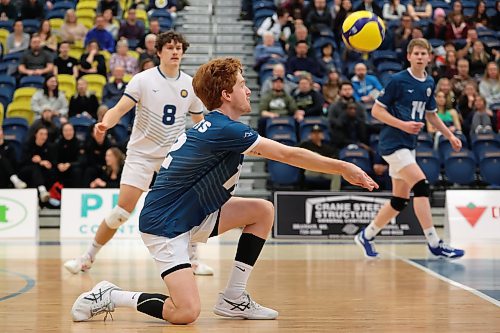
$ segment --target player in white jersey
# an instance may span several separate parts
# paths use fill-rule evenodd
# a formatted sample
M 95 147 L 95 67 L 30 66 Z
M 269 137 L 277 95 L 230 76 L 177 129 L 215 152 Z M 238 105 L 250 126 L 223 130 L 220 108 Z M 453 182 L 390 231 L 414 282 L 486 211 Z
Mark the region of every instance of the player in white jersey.
M 73 274 L 88 270 L 91 266 L 99 249 L 112 238 L 120 226 L 127 221 L 142 193 L 148 190 L 154 173 L 158 171 L 171 146 L 178 136 L 185 131 L 186 121 L 186 114 L 190 114 L 195 124 L 203 119 L 203 104 L 195 95 L 192 85 L 192 77 L 180 71 L 181 60 L 189 44 L 180 33 L 169 31 L 159 35 L 155 44 L 160 60 L 160 65 L 135 75 L 128 84 L 122 97 L 117 104 L 106 113 L 102 121 L 95 126 L 96 136 L 104 136 L 106 131 L 116 125 L 121 117 L 136 106 L 135 119 L 130 139 L 127 148 L 127 156 L 120 183 L 120 191 L 117 205 L 101 223 L 93 241 L 81 257 L 65 262 L 64 267 Z M 191 261 L 194 273 L 200 275 L 213 275 L 213 270 L 208 266 L 198 261 L 196 253 L 196 246 L 194 243 L 191 247 Z

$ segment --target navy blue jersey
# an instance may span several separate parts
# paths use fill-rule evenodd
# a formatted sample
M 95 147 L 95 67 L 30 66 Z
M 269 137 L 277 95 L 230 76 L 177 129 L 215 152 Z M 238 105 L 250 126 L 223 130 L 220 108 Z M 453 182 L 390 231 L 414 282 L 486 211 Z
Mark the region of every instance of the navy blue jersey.
M 259 137 L 257 133 L 247 125 L 232 120 L 225 115 L 217 111 L 213 111 L 201 121 L 179 137 L 172 147 L 163 163 L 159 173 L 151 190 L 146 196 L 144 206 L 139 217 L 139 230 L 145 233 L 172 238 L 190 230 L 194 227 L 200 225 L 207 215 L 216 211 L 231 197 L 239 177 L 244 152 L 248 151 L 256 145 Z
M 413 76 L 408 69 L 394 75 L 375 102 L 384 107 L 390 114 L 399 119 L 405 121 L 410 121 L 425 122 L 425 112 L 436 112 L 437 109 L 434 94 L 435 85 L 432 77 L 428 76 L 424 79 L 420 79 Z M 415 149 L 417 141 L 417 135 L 413 135 L 386 124 L 381 131 L 379 142 L 379 152 L 384 156 L 389 155 L 400 149 L 406 148 L 411 150 Z

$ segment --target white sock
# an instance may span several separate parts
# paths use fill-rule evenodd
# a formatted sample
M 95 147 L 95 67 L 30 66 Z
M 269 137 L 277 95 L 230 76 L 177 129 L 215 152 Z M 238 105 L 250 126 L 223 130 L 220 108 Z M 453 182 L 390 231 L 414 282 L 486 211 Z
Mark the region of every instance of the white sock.
M 142 293 L 142 292 L 123 291 L 121 290 L 113 290 L 110 295 L 112 301 L 115 305 L 115 307 L 127 307 L 135 309 L 137 308 L 137 304 L 139 297 Z
M 94 240 L 93 241 L 89 246 L 86 253 L 90 256 L 91 260 L 94 261 L 95 257 L 103 245 L 99 244 Z
M 438 246 L 440 239 L 437 234 L 435 227 L 433 227 L 423 230 L 424 232 L 425 237 L 426 237 L 429 244 L 433 248 Z
M 21 181 L 16 174 L 14 174 L 10 176 L 10 179 L 13 184 L 15 184 Z
M 44 193 L 48 192 L 47 191 L 46 187 L 43 185 L 39 186 L 38 185 L 38 189 L 41 194 Z
M 373 239 L 378 233 L 381 229 L 373 221 L 365 228 L 364 232 L 364 236 L 369 240 Z
M 253 268 L 253 267 L 239 261 L 235 261 L 228 283 L 224 292 L 225 296 L 231 299 L 235 299 L 242 295 L 246 288 L 247 282 Z

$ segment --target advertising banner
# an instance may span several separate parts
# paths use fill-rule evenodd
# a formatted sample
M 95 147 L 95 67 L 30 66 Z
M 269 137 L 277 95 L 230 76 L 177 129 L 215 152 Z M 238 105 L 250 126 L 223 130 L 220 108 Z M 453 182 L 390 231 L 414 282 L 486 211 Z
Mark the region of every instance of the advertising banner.
M 4 189 L 0 191 L 0 239 L 25 238 L 36 238 L 38 234 L 38 229 L 39 225 L 38 220 L 38 197 L 36 189 Z
M 119 189 L 62 189 L 60 235 L 61 239 L 72 238 L 81 238 L 90 239 L 96 232 L 101 222 L 111 211 L 117 205 Z M 146 193 L 144 193 L 139 200 L 128 221 L 121 226 L 114 237 L 116 239 L 123 239 L 140 238 L 138 226 L 138 217 L 143 206 Z
M 352 239 L 354 235 L 371 222 L 384 203 L 390 200 L 391 193 L 324 192 L 275 192 L 275 201 L 276 218 L 272 235 L 277 238 L 285 238 Z M 422 230 L 414 214 L 412 201 L 406 209 L 381 230 L 377 239 L 424 240 Z
M 462 242 L 471 242 L 489 240 L 500 241 L 500 190 L 448 190 L 446 193 L 446 201 L 447 227 L 450 237 L 451 242 L 457 241 Z

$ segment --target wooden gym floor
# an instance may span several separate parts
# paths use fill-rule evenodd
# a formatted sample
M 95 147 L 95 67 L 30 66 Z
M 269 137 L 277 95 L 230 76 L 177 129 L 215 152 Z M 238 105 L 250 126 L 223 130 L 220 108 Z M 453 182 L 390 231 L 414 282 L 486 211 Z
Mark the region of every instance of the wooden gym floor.
M 465 259 L 452 262 L 428 260 L 425 244 L 377 244 L 384 259 L 367 262 L 352 243 L 283 241 L 269 240 L 250 278 L 248 289 L 253 298 L 262 304 L 278 310 L 280 315 L 275 321 L 256 321 L 224 319 L 213 314 L 212 309 L 218 292 L 224 288 L 235 252 L 238 232 L 231 232 L 200 247 L 202 258 L 216 270 L 214 277 L 197 277 L 202 301 L 202 312 L 196 323 L 185 326 L 175 326 L 146 316 L 129 309 L 117 309 L 113 314 L 114 320 L 103 321 L 102 315 L 89 322 L 73 323 L 70 314 L 71 306 L 78 295 L 103 279 L 109 280 L 124 289 L 166 293 L 164 286 L 146 249 L 140 240 L 115 240 L 102 249 L 93 268 L 87 273 L 72 276 L 61 267 L 63 261 L 78 255 L 86 248 L 88 241 L 73 241 L 60 244 L 57 229 L 43 229 L 39 242 L 15 241 L 1 241 L 0 246 L 0 332 L 149 332 L 365 332 L 500 332 L 500 244 L 465 246 L 468 253 Z

